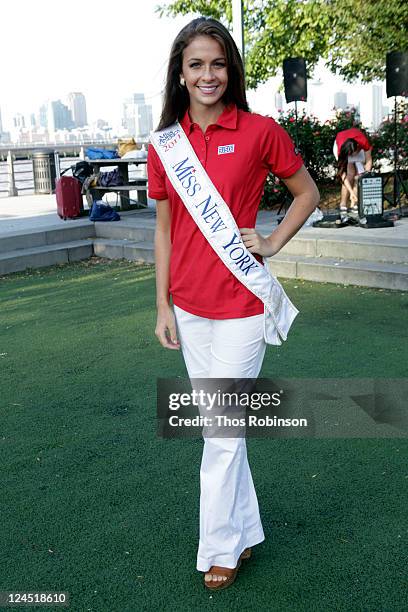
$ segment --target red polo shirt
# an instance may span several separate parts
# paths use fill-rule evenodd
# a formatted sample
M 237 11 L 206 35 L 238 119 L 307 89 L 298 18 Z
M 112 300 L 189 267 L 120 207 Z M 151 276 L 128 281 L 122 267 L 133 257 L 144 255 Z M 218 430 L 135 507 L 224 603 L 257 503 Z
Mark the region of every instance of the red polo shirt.
M 287 132 L 271 118 L 237 109 L 235 103 L 226 107 L 215 123 L 208 126 L 205 135 L 198 124 L 191 122 L 188 111 L 180 122 L 194 150 L 210 178 L 230 208 L 239 228 L 254 228 L 266 177 L 271 172 L 281 178 L 290 177 L 302 166 L 303 162 Z M 231 273 L 206 240 L 167 177 L 154 147 L 150 145 L 148 151 L 148 196 L 157 200 L 169 199 L 171 210 L 171 230 L 170 292 L 174 304 L 190 313 L 208 318 L 223 319 L 253 316 L 264 312 L 264 304 Z M 254 257 L 262 263 L 262 257 L 254 253 Z
M 335 140 L 337 145 L 337 151 L 340 152 L 341 147 L 347 139 L 354 139 L 358 144 L 360 149 L 367 151 L 373 149 L 364 133 L 357 128 L 351 128 L 346 130 L 345 130 L 338 133 Z

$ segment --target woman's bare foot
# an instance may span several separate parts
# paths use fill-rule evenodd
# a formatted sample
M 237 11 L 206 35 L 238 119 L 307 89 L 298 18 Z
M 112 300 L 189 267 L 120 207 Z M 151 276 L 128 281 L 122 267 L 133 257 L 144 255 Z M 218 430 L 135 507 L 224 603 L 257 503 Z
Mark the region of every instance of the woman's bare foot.
M 206 585 L 211 588 L 219 584 L 224 583 L 229 580 L 231 582 L 232 578 L 236 572 L 237 568 L 233 569 L 229 568 L 225 568 L 218 566 L 212 566 L 209 571 L 205 574 L 205 578 L 204 578 Z
M 248 559 L 251 555 L 251 548 L 246 548 L 240 555 L 236 568 L 226 568 L 219 566 L 211 566 L 208 572 L 205 573 L 205 586 L 211 589 L 216 589 L 225 588 L 234 582 L 239 568 L 243 559 Z

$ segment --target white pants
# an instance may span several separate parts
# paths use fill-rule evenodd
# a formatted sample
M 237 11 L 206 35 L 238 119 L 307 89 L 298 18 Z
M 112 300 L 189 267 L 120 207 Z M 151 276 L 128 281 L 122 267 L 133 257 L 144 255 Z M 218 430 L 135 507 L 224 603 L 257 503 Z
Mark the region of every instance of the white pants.
M 262 542 L 265 538 L 260 517 L 257 498 L 247 457 L 246 440 L 242 438 L 205 437 L 200 473 L 200 536 L 197 557 L 197 571 L 206 572 L 214 565 L 230 568 L 236 567 L 240 555 L 244 549 Z M 263 328 L 264 314 L 241 318 L 217 320 L 205 318 L 191 314 L 174 305 L 177 332 L 189 378 L 257 378 L 262 365 L 266 347 Z

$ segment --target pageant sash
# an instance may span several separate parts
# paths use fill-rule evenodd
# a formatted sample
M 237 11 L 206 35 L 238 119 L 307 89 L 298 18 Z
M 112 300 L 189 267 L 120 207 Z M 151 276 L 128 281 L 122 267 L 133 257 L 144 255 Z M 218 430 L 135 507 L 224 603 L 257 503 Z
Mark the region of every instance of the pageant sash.
M 264 337 L 267 344 L 282 345 L 281 339 L 285 340 L 293 321 L 299 312 L 289 299 L 278 280 L 270 272 L 267 260 L 263 257 L 263 265 L 254 256 L 244 244 L 237 224 L 228 206 L 213 184 L 200 162 L 179 122 L 178 121 L 164 130 L 151 133 L 151 141 L 161 161 L 170 181 L 199 228 L 219 257 L 236 278 L 264 303 Z

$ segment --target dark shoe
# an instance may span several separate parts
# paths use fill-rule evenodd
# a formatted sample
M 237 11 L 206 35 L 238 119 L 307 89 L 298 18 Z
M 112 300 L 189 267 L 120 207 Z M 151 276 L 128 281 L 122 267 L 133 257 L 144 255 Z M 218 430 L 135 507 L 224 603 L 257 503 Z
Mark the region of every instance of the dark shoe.
M 339 207 L 340 213 L 340 224 L 346 224 L 348 220 L 347 207 L 345 206 L 341 206 Z
M 342 219 L 340 218 L 335 221 L 334 226 L 334 227 L 339 228 L 345 227 L 349 225 L 349 219 L 348 217 L 344 219 Z
M 358 217 L 359 213 L 358 207 L 357 205 L 353 205 L 351 208 L 347 209 L 347 212 L 349 216 Z
M 348 209 L 348 214 L 349 224 L 354 226 L 359 225 L 359 220 L 360 222 L 359 215 L 358 205 L 353 205 L 352 207 Z

